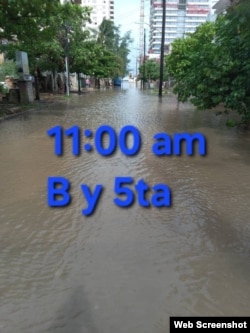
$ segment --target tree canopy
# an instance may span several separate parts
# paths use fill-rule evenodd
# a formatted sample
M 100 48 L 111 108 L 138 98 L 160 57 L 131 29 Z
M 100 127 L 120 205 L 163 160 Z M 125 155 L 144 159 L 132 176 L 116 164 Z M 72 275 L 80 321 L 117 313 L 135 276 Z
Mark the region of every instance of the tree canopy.
M 51 15 L 56 15 L 58 7 L 60 4 L 58 0 L 43 0 L 45 1 L 37 0 L 30 1 L 22 0 L 0 0 L 0 39 L 7 39 L 10 41 L 14 41 L 21 40 L 29 36 L 36 37 L 40 35 L 40 32 L 47 20 Z
M 17 20 L 19 23 L 17 27 L 12 21 L 13 17 L 11 13 L 11 8 L 15 5 L 16 1 L 7 1 L 13 5 L 8 7 L 10 12 L 5 20 L 2 33 L 8 41 L 8 45 L 2 45 L 1 49 L 7 52 L 7 58 L 15 58 L 15 50 L 21 50 L 27 52 L 29 57 L 29 61 L 31 69 L 36 66 L 38 66 L 45 70 L 62 70 L 64 65 L 63 58 L 66 52 L 66 47 L 68 40 L 74 40 L 80 33 L 83 40 L 86 36 L 86 32 L 84 35 L 82 28 L 89 19 L 90 12 L 90 8 L 78 6 L 68 3 L 62 5 L 57 1 L 41 1 L 36 0 L 38 8 L 33 8 L 33 1 L 31 7 L 27 6 L 26 1 L 22 0 L 27 8 L 27 12 L 21 7 L 19 12 L 16 12 Z
M 177 39 L 172 45 L 172 51 L 170 55 L 166 57 L 166 63 L 168 70 L 175 80 L 174 92 L 178 94 L 178 99 L 183 102 L 189 100 L 200 109 L 210 109 L 222 103 L 227 110 L 236 110 L 241 116 L 241 123 L 250 124 L 250 2 L 246 0 L 240 0 L 238 4 L 228 9 L 228 12 L 224 15 L 220 15 L 214 23 L 206 23 L 198 27 L 194 33 L 187 36 L 183 39 Z
M 107 51 L 112 52 L 116 56 L 120 69 L 119 73 L 116 74 L 120 76 L 125 76 L 127 73 L 127 66 L 129 62 L 128 57 L 130 51 L 129 47 L 132 41 L 131 36 L 131 32 L 129 31 L 123 36 L 121 38 L 119 27 L 115 26 L 114 22 L 110 20 L 104 19 L 100 25 L 97 39 L 97 43 L 103 46 Z
M 0 0 L 0 39 L 4 39 L 9 42 L 0 44 L 0 51 L 4 51 L 9 59 L 15 59 L 15 51 L 20 50 L 28 53 L 31 72 L 37 67 L 43 70 L 64 71 L 64 57 L 68 54 L 70 67 L 71 71 L 100 77 L 124 76 L 127 71 L 129 49 L 129 45 L 131 41 L 130 32 L 121 37 L 119 27 L 116 27 L 112 21 L 104 20 L 98 29 L 96 37 L 90 34 L 90 30 L 86 28 L 86 22 L 90 22 L 90 18 L 91 8 L 76 5 L 77 1 L 72 1 L 61 5 L 59 0 L 35 0 L 31 2 L 26 0 Z
M 160 75 L 160 63 L 153 59 L 147 59 L 139 68 L 139 77 L 145 82 L 149 80 L 155 80 L 159 79 Z M 166 81 L 168 77 L 166 69 L 166 67 L 164 67 L 164 71 L 163 80 Z

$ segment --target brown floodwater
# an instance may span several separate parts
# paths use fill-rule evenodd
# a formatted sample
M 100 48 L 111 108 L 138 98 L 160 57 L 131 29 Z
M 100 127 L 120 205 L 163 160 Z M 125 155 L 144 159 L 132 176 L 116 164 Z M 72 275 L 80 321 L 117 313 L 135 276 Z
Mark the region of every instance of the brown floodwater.
M 250 133 L 242 129 L 225 127 L 226 116 L 216 116 L 214 112 L 197 112 L 190 104 L 181 104 L 178 108 L 174 96 L 164 97 L 161 102 L 154 93 L 140 91 L 133 86 L 125 85 L 122 89 L 106 90 L 80 95 L 74 95 L 68 100 L 38 111 L 32 111 L 0 123 L 0 332 L 9 333 L 53 332 L 74 333 L 164 333 L 169 332 L 169 316 L 248 316 L 250 307 L 250 143 Z M 125 126 L 134 125 L 142 135 L 141 150 L 134 156 L 125 156 L 119 149 L 109 157 L 102 156 L 94 150 L 90 154 L 83 150 L 80 156 L 72 156 L 71 151 L 72 138 L 65 138 L 63 156 L 59 157 L 54 154 L 54 140 L 46 134 L 47 130 L 60 124 L 65 130 L 77 124 L 82 130 L 89 128 L 94 132 L 103 124 L 109 125 L 118 133 Z M 139 206 L 137 198 L 131 207 L 123 208 L 117 206 L 113 201 L 117 196 L 114 191 L 114 182 L 119 177 L 133 177 L 134 183 L 131 188 L 142 178 L 150 187 L 159 183 L 168 185 L 172 194 L 172 206 L 159 208 L 152 206 L 148 208 Z M 171 135 L 176 132 L 201 133 L 207 138 L 207 156 L 155 156 L 151 149 L 154 142 L 153 135 L 161 132 Z M 71 183 L 71 204 L 63 208 L 50 208 L 47 203 L 47 180 L 53 176 L 65 177 Z M 97 184 L 102 184 L 103 190 L 94 213 L 88 217 L 81 214 L 87 203 L 81 191 L 80 184 L 86 184 L 93 190 Z M 82 144 L 94 142 L 93 138 L 82 137 Z M 102 138 L 104 148 L 108 147 L 108 138 L 106 134 Z M 150 190 L 145 197 L 150 200 L 154 192 Z M 128 136 L 128 145 L 132 143 L 132 137 Z

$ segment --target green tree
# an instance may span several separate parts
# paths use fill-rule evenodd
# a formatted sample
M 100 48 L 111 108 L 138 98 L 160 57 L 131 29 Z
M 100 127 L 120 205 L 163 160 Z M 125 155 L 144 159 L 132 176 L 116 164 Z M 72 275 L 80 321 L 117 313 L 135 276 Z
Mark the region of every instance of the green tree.
M 102 45 L 97 43 L 93 40 L 88 40 L 77 46 L 79 47 L 74 47 L 70 52 L 72 63 L 71 70 L 79 73 L 83 73 L 87 75 L 94 76 L 98 79 L 111 77 L 119 75 L 121 66 L 120 62 L 120 58 L 118 57 L 112 52 L 108 50 Z
M 159 79 L 160 75 L 160 63 L 153 59 L 149 59 L 139 67 L 140 78 L 145 81 L 151 80 L 155 80 Z M 167 74 L 166 67 L 165 67 L 163 80 L 166 81 L 168 76 Z
M 83 30 L 86 21 L 89 21 L 90 13 L 90 8 L 78 6 L 71 3 L 66 3 L 62 6 L 59 1 L 40 1 L 36 0 L 37 7 L 33 8 L 33 1 L 32 6 L 28 7 L 25 1 L 20 1 L 19 5 L 25 6 L 15 8 L 16 12 L 12 12 L 12 8 L 16 1 L 8 1 L 6 16 L 3 26 L 3 34 L 10 42 L 6 45 L 2 45 L 2 49 L 6 52 L 8 59 L 15 59 L 15 50 L 21 50 L 28 53 L 30 69 L 31 73 L 35 75 L 36 99 L 39 99 L 39 76 L 42 70 L 50 70 L 54 73 L 64 71 L 65 65 L 65 55 L 69 56 L 73 48 L 79 47 L 88 36 L 88 32 Z M 18 29 L 13 24 L 13 13 L 15 14 L 15 19 L 18 23 Z M 29 26 L 29 32 L 27 29 Z
M 118 63 L 120 69 L 117 73 L 118 76 L 125 76 L 127 73 L 127 66 L 129 62 L 128 56 L 130 51 L 129 47 L 132 41 L 131 36 L 131 31 L 126 32 L 124 36 L 120 37 L 120 30 L 111 20 L 104 19 L 100 25 L 97 39 L 97 43 L 101 45 L 109 52 L 113 53 L 116 59 L 117 63 L 115 66 L 116 70 Z
M 0 65 L 0 81 L 4 81 L 6 76 L 8 75 L 13 77 L 16 78 L 18 77 L 17 68 L 16 64 L 12 61 L 6 61 Z
M 227 55 L 228 62 L 223 61 L 223 65 L 227 68 L 228 73 L 227 77 L 230 88 L 224 102 L 226 107 L 230 109 L 235 110 L 241 115 L 241 123 L 250 125 L 250 2 L 246 0 L 240 0 L 238 4 L 229 8 L 227 13 L 224 19 L 218 27 L 216 37 L 220 48 L 224 55 Z
M 187 36 L 185 39 L 179 39 L 174 42 L 172 46 L 172 52 L 166 59 L 166 64 L 169 71 L 175 80 L 174 92 L 178 94 L 178 99 L 183 102 L 189 100 L 200 109 L 210 109 L 223 102 L 226 109 L 237 111 L 241 116 L 241 123 L 250 124 L 250 31 L 250 1 L 242 0 L 235 6 L 231 7 L 225 15 L 219 16 L 215 23 L 206 23 L 197 28 L 196 32 Z
M 35 0 L 31 1 L 21 0 L 0 0 L 0 39 L 6 39 L 14 42 L 25 39 L 29 36 L 35 38 L 39 36 L 41 32 L 41 29 L 46 21 L 50 15 L 56 15 L 57 9 L 60 4 L 58 0 Z
M 87 37 L 87 33 L 82 30 L 85 23 L 89 20 L 90 8 L 78 6 L 68 3 L 61 5 L 59 1 L 48 1 L 49 4 L 53 3 L 53 6 L 46 5 L 46 1 L 36 1 L 37 5 L 44 3 L 44 10 L 38 11 L 39 5 L 33 13 L 33 1 L 27 15 L 24 10 L 17 12 L 15 16 L 20 17 L 20 23 L 18 17 L 19 27 L 18 31 L 16 27 L 10 28 L 13 26 L 11 12 L 11 6 L 8 12 L 9 16 L 2 25 L 4 35 L 10 42 L 6 45 L 1 46 L 2 50 L 7 52 L 7 57 L 11 59 L 15 59 L 15 50 L 21 50 L 27 52 L 29 57 L 29 62 L 32 72 L 37 66 L 44 70 L 62 71 L 64 67 L 64 58 L 67 45 L 72 42 L 72 46 L 75 45 L 74 40 L 79 39 L 78 35 L 81 35 L 82 40 Z M 30 23 L 34 24 L 34 29 L 26 27 Z M 20 2 L 27 3 L 24 0 Z M 12 1 L 7 2 L 12 4 Z
M 104 19 L 103 20 L 100 26 L 99 25 L 99 30 L 97 39 L 97 43 L 102 45 L 106 48 L 113 51 L 113 52 L 117 52 L 120 38 L 119 32 L 119 28 L 115 26 L 114 22 L 110 20 Z
M 183 39 L 177 39 L 172 45 L 172 52 L 166 59 L 166 65 L 168 70 L 175 80 L 174 92 L 178 94 L 178 99 L 183 102 L 187 101 L 190 97 L 193 103 L 199 108 L 209 108 L 217 105 L 217 100 L 210 98 L 211 93 L 207 92 L 210 85 L 215 88 L 216 78 L 214 75 L 216 72 L 215 66 L 217 67 L 214 60 L 217 52 L 216 46 L 213 42 L 215 34 L 215 27 L 213 23 L 205 23 L 197 28 L 196 32 Z M 214 93 L 217 94 L 217 89 L 214 89 Z
M 146 61 L 139 66 L 139 79 L 145 81 L 143 82 L 147 82 L 149 80 L 155 80 L 159 78 L 159 64 L 158 64 L 153 60 L 152 59 Z
M 15 50 L 21 50 L 27 52 L 29 57 L 29 62 L 31 73 L 36 73 L 42 70 L 50 70 L 54 72 L 63 71 L 65 67 L 65 55 L 68 55 L 70 64 L 70 70 L 96 76 L 98 78 L 124 75 L 128 63 L 129 45 L 131 40 L 129 31 L 124 37 L 120 37 L 119 28 L 115 26 L 113 22 L 108 20 L 104 20 L 100 27 L 99 32 L 95 40 L 91 37 L 89 30 L 83 28 L 86 22 L 90 20 L 91 7 L 87 7 L 77 6 L 78 1 L 72 1 L 61 5 L 59 0 L 35 0 L 31 3 L 26 0 L 0 0 L 0 31 L 1 37 L 6 39 L 10 42 L 5 45 L 0 45 L 0 50 L 4 51 L 9 59 L 15 59 Z
M 118 56 L 121 60 L 121 76 L 123 77 L 127 75 L 128 73 L 128 65 L 130 61 L 128 58 L 129 52 L 130 54 L 130 49 L 129 49 L 131 42 L 132 44 L 131 32 L 129 31 L 125 33 L 125 34 L 120 40 L 117 53 Z

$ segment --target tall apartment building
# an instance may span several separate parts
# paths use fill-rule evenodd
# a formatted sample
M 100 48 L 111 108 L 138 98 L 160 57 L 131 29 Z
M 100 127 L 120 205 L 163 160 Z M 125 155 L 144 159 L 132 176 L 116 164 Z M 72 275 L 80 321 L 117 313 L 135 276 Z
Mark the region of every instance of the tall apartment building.
M 91 15 L 91 19 L 92 23 L 88 26 L 94 27 L 98 27 L 102 22 L 104 18 L 114 21 L 114 0 L 81 0 L 81 4 L 84 6 L 92 7 L 93 9 Z
M 211 21 L 209 22 L 215 21 L 217 17 L 216 10 L 214 7 L 219 1 L 220 0 L 210 0 L 210 5 L 211 9 L 209 15 L 208 13 L 207 21 Z
M 235 5 L 240 2 L 238 1 L 240 0 L 217 0 L 214 6 L 214 8 L 216 12 L 217 15 L 224 12 L 225 11 L 231 6 Z
M 194 32 L 196 28 L 207 20 L 207 17 L 211 10 L 211 0 L 166 0 L 166 10 L 165 33 L 165 48 L 167 52 L 172 42 L 177 38 L 183 38 L 185 34 Z M 150 0 L 150 30 L 149 53 L 153 56 L 159 56 L 161 44 L 161 35 L 163 11 L 163 0 Z
M 114 0 L 73 0 L 75 1 L 67 0 L 60 0 L 61 3 L 70 2 L 70 1 L 74 3 L 79 5 L 91 7 L 92 8 L 91 19 L 92 23 L 87 25 L 90 27 L 98 27 L 102 22 L 104 18 L 114 21 Z

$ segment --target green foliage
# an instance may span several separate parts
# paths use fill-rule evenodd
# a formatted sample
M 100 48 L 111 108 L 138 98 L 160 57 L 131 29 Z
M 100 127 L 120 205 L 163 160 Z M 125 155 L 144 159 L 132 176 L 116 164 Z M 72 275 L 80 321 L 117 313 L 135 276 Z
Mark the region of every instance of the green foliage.
M 145 81 L 151 80 L 155 80 L 159 79 L 160 75 L 160 63 L 152 59 L 149 59 L 139 67 L 139 78 Z M 168 78 L 168 74 L 165 66 L 164 69 L 163 81 L 166 81 Z
M 179 39 L 174 42 L 171 54 L 167 57 L 166 64 L 170 74 L 174 77 L 176 84 L 175 82 L 174 92 L 178 94 L 178 99 L 183 102 L 191 98 L 191 100 L 198 108 L 203 109 L 205 105 L 207 109 L 214 106 L 219 102 L 217 94 L 212 100 L 208 92 L 207 87 L 211 84 L 214 88 L 215 95 L 218 91 L 215 85 L 217 78 L 216 73 L 218 73 L 215 69 L 216 63 L 214 59 L 217 52 L 215 44 L 213 43 L 215 27 L 213 23 L 205 23 L 197 28 L 196 32 L 188 36 L 184 39 Z
M 15 50 L 21 50 L 28 53 L 31 72 L 38 66 L 42 70 L 49 70 L 60 71 L 64 69 L 64 58 L 67 51 L 67 46 L 81 35 L 82 41 L 88 34 L 84 33 L 82 29 L 86 21 L 89 21 L 90 8 L 78 6 L 68 3 L 61 5 L 59 1 L 51 0 L 47 1 L 37 0 L 32 3 L 22 0 L 21 1 L 1 1 L 1 5 L 4 2 L 9 3 L 5 10 L 6 15 L 1 26 L 3 30 L 2 35 L 9 40 L 8 45 L 1 45 L 0 49 L 6 52 L 8 58 L 15 59 Z M 2 18 L 3 13 L 2 11 L 0 18 Z
M 129 62 L 128 58 L 129 52 L 129 47 L 132 41 L 131 36 L 131 32 L 129 31 L 123 36 L 121 38 L 119 27 L 115 26 L 113 22 L 109 20 L 104 19 L 99 28 L 99 31 L 97 39 L 97 43 L 102 46 L 109 52 L 113 53 L 114 57 L 116 57 L 112 59 L 115 60 L 114 67 L 114 76 L 125 76 L 127 73 L 127 66 Z M 119 70 L 117 70 L 118 68 L 119 66 Z
M 5 86 L 0 82 L 0 93 L 3 93 L 5 95 L 7 92 L 8 94 L 8 88 Z
M 41 71 L 45 70 L 58 71 L 64 71 L 65 67 L 65 56 L 69 57 L 69 66 L 71 72 L 81 72 L 90 75 L 94 75 L 99 78 L 117 76 L 124 76 L 127 71 L 129 48 L 131 41 L 130 32 L 126 33 L 123 37 L 120 36 L 119 27 L 116 27 L 112 21 L 104 20 L 99 28 L 96 38 L 92 37 L 89 30 L 85 28 L 86 22 L 90 20 L 90 16 L 91 8 L 75 5 L 73 0 L 62 5 L 59 0 L 36 0 L 32 1 L 22 0 L 0 0 L 0 38 L 8 39 L 8 44 L 0 44 L 0 51 L 4 51 L 8 59 L 15 59 L 15 53 L 17 49 L 28 53 L 30 69 L 33 74 L 37 66 Z
M 5 61 L 4 63 L 0 65 L 0 81 L 4 81 L 6 76 L 10 76 L 14 78 L 18 78 L 17 68 L 16 64 L 12 61 Z
M 82 72 L 88 75 L 97 77 L 98 78 L 105 78 L 114 76 L 119 75 L 121 66 L 120 62 L 120 58 L 115 55 L 110 51 L 106 49 L 103 45 L 99 44 L 92 40 L 90 40 L 83 43 L 80 48 L 75 48 L 70 52 L 73 62 L 71 69 L 77 72 Z
M 174 42 L 172 46 L 172 53 L 167 57 L 166 62 L 167 68 L 175 80 L 174 92 L 178 95 L 178 99 L 183 102 L 189 100 L 200 109 L 210 109 L 222 103 L 226 109 L 235 110 L 241 115 L 241 123 L 249 124 L 250 120 L 250 1 L 241 0 L 239 4 L 229 9 L 227 14 L 218 17 L 215 23 L 206 23 L 198 27 L 195 33 L 189 35 L 184 39 L 179 39 Z
M 104 19 L 99 27 L 99 31 L 97 39 L 97 43 L 102 45 L 106 48 L 115 52 L 117 52 L 120 38 L 119 32 L 119 28 L 115 26 L 114 22 L 110 20 Z
M 117 56 L 121 59 L 122 68 L 121 69 L 121 76 L 123 77 L 128 74 L 128 70 L 127 69 L 129 62 L 128 58 L 129 52 L 130 52 L 129 47 L 132 42 L 131 36 L 131 32 L 129 30 L 122 38 L 121 36 L 120 42 L 118 46 Z
M 31 36 L 35 38 L 40 36 L 40 30 L 43 25 L 41 21 L 46 22 L 47 18 L 52 14 L 56 14 L 56 11 L 59 4 L 59 0 L 34 0 L 30 1 L 24 0 L 0 0 L 0 39 L 4 38 L 15 42 Z

